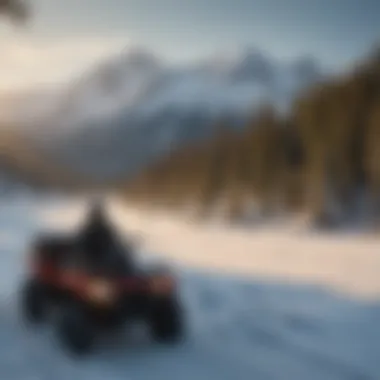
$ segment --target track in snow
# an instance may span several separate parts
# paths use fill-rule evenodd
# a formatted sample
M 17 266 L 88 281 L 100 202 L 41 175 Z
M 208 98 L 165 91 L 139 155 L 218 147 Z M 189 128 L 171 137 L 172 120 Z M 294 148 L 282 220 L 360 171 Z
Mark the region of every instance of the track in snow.
M 190 329 L 188 339 L 176 347 L 158 346 L 139 336 L 129 335 L 111 341 L 92 356 L 82 361 L 77 361 L 67 358 L 61 351 L 48 328 L 38 331 L 27 330 L 20 322 L 15 291 L 22 276 L 24 252 L 28 239 L 38 228 L 36 206 L 28 202 L 17 201 L 12 204 L 2 205 L 0 243 L 0 378 L 6 380 L 30 380 L 34 379 L 59 380 L 95 380 L 100 379 L 119 380 L 182 380 L 205 379 L 262 380 L 266 379 L 283 380 L 375 380 L 380 378 L 380 307 L 366 302 L 337 296 L 312 286 L 248 280 L 225 275 L 195 272 L 185 268 L 180 269 L 183 291 L 183 298 L 188 312 Z

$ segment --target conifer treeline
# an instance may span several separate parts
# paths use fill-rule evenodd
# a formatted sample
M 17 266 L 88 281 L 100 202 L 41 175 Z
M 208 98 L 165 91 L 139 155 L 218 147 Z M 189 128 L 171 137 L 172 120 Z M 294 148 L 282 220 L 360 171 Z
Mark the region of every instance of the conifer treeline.
M 167 206 L 178 207 L 189 205 L 198 206 L 201 214 L 208 214 L 223 200 L 230 216 L 239 216 L 253 199 L 265 211 L 279 208 L 291 211 L 306 209 L 319 220 L 324 220 L 328 215 L 328 205 L 330 201 L 339 206 L 342 212 L 349 212 L 354 202 L 358 189 L 364 190 L 372 201 L 375 209 L 380 203 L 380 59 L 375 55 L 350 74 L 319 85 L 309 90 L 295 101 L 290 113 L 286 118 L 280 117 L 270 105 L 265 107 L 251 120 L 243 131 L 237 132 L 225 125 L 219 125 L 213 138 L 200 144 L 173 152 L 147 170 L 127 187 L 127 195 L 136 200 Z

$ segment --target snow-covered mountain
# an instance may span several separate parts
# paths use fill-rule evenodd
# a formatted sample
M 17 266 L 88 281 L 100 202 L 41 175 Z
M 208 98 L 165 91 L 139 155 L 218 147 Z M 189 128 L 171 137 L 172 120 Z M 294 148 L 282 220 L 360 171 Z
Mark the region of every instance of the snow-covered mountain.
M 106 118 L 113 115 L 117 112 L 138 111 L 148 114 L 154 114 L 167 107 L 203 108 L 216 114 L 223 113 L 227 108 L 233 111 L 250 108 L 260 101 L 269 101 L 281 106 L 288 102 L 294 93 L 319 79 L 322 74 L 316 62 L 308 58 L 303 58 L 287 64 L 275 60 L 256 50 L 249 50 L 240 55 L 218 60 L 212 59 L 192 65 L 178 66 L 166 64 L 149 51 L 136 48 L 127 51 L 94 68 L 90 73 L 82 77 L 65 91 L 55 115 L 60 115 L 59 119 L 62 124 L 97 120 L 101 117 Z
M 35 100 L 41 107 L 30 117 L 30 104 L 28 122 L 39 128 L 44 128 L 44 137 L 49 143 L 41 145 L 62 162 L 82 173 L 100 178 L 112 178 L 126 176 L 172 148 L 207 135 L 218 119 L 229 119 L 234 126 L 264 103 L 270 103 L 285 112 L 299 91 L 320 80 L 324 75 L 317 62 L 308 58 L 302 58 L 289 63 L 279 61 L 258 50 L 250 50 L 226 57 L 215 57 L 201 62 L 184 65 L 169 64 L 148 50 L 134 48 L 125 51 L 83 74 L 76 80 L 54 94 L 50 91 L 43 102 L 43 96 Z

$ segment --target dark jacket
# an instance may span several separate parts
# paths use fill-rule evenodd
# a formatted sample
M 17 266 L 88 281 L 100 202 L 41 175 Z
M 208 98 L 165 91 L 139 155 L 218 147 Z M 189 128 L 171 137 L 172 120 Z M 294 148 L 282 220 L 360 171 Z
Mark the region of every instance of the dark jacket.
M 92 270 L 106 272 L 112 274 L 130 272 L 132 267 L 132 262 L 131 253 L 122 247 L 117 235 L 112 227 L 102 213 L 93 212 L 82 229 L 79 234 L 79 244 L 85 257 L 86 265 Z

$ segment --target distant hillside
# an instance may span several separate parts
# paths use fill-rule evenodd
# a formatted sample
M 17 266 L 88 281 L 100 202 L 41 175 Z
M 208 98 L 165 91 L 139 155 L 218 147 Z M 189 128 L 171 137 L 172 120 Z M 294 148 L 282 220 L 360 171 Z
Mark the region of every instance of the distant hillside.
M 33 143 L 26 135 L 14 128 L 8 128 L 2 127 L 0 133 L 0 193 L 2 188 L 7 193 L 16 192 L 21 188 L 33 190 L 63 189 L 78 188 L 88 183 L 70 172 L 63 169 L 49 157 L 44 155 Z

